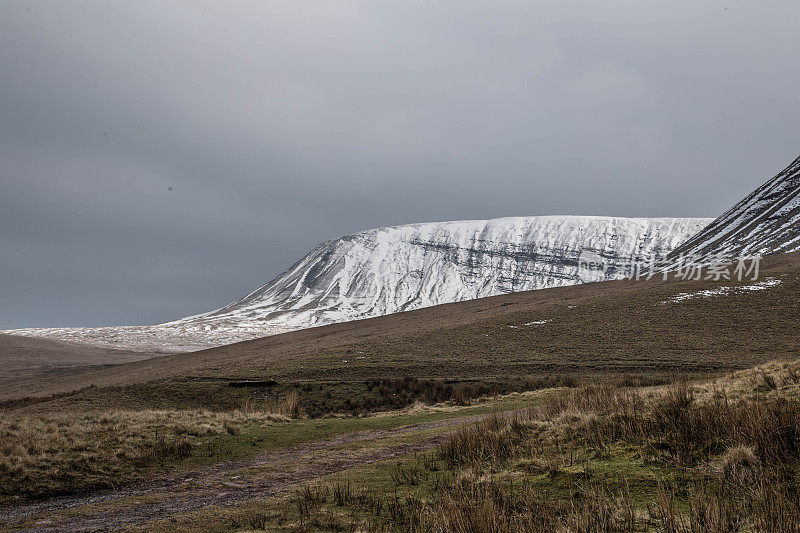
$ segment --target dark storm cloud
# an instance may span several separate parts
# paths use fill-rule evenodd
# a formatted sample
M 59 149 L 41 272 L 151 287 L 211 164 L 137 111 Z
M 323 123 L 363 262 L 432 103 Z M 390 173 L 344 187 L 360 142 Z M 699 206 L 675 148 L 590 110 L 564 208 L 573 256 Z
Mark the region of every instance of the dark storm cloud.
M 370 227 L 421 221 L 546 214 L 608 214 L 624 216 L 715 216 L 797 156 L 799 5 L 795 2 L 587 2 L 583 6 L 562 2 L 344 2 L 6 2 L 0 8 L 0 274 L 2 278 L 0 327 L 153 323 L 218 307 L 267 281 L 320 241 Z

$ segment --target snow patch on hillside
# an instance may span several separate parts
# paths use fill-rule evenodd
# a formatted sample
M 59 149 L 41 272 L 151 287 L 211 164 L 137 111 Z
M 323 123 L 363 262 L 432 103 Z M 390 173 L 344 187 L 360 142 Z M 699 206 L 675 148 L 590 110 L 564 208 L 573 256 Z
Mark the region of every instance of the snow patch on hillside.
M 713 289 L 690 292 L 679 293 L 659 303 L 664 304 L 676 303 L 684 301 L 701 298 L 706 298 L 716 296 L 734 294 L 742 294 L 747 292 L 764 290 L 781 284 L 781 279 L 768 278 L 763 281 L 751 285 L 737 286 L 724 286 Z

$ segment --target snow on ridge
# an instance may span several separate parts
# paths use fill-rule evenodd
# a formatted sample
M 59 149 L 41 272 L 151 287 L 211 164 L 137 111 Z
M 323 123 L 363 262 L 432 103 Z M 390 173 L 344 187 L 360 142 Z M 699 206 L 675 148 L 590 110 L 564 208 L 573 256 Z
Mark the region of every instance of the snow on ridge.
M 604 256 L 612 264 L 626 264 L 646 259 L 650 254 L 665 255 L 707 225 L 711 219 L 681 218 L 633 218 L 568 215 L 422 223 L 375 228 L 322 243 L 284 273 L 239 300 L 217 310 L 159 325 L 100 328 L 70 328 L 14 330 L 9 333 L 83 342 L 113 348 L 168 352 L 190 351 L 293 330 L 511 292 L 578 284 L 577 260 L 582 250 L 590 250 Z

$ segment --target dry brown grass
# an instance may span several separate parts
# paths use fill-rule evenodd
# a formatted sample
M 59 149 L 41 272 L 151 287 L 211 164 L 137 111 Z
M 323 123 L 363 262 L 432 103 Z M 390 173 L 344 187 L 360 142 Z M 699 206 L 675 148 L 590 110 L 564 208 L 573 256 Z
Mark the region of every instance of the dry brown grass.
M 729 448 L 722 457 L 721 464 L 721 475 L 724 482 L 733 485 L 737 485 L 741 487 L 748 487 L 759 481 L 761 477 L 761 466 L 760 461 L 753 448 L 742 444 L 738 444 Z
M 503 418 L 496 416 L 479 423 L 475 426 L 459 430 L 444 444 L 439 449 L 439 457 L 445 461 L 451 468 L 476 466 L 492 464 L 498 466 L 503 466 L 518 452 L 522 438 L 525 432 L 525 426 L 518 423 L 509 423 Z
M 282 416 L 293 419 L 305 417 L 305 413 L 301 405 L 299 394 L 294 388 L 280 398 L 249 399 L 243 402 L 238 410 L 244 413 L 251 414 L 259 414 L 268 413 Z
M 427 459 L 397 467 L 392 479 L 397 488 L 391 498 L 352 484 L 341 485 L 335 505 L 350 508 L 338 526 L 377 532 L 388 526 L 413 531 L 567 531 L 572 532 L 623 531 L 661 531 L 678 533 L 732 531 L 800 531 L 800 401 L 791 388 L 781 387 L 781 377 L 796 364 L 776 363 L 696 386 L 683 381 L 664 387 L 630 390 L 601 385 L 563 391 L 558 398 L 513 418 L 497 416 L 456 432 Z M 313 523 L 323 506 L 318 502 L 302 504 L 304 524 Z M 767 367 L 778 385 L 766 393 L 759 386 Z M 742 391 L 736 399 L 727 398 L 721 391 Z M 637 475 L 635 496 L 627 475 Z M 414 488 L 398 496 L 402 487 Z M 606 468 L 601 476 L 595 468 Z
M 713 397 L 720 397 L 734 400 L 751 397 L 755 394 L 766 397 L 789 396 L 800 396 L 800 361 L 794 360 L 787 361 L 771 361 L 753 368 L 730 373 L 720 378 L 702 383 L 695 384 L 693 388 L 697 396 L 702 399 L 707 399 Z
M 0 498 L 38 498 L 57 494 L 96 489 L 128 480 L 149 464 L 174 460 L 190 455 L 193 449 L 214 436 L 239 433 L 245 427 L 256 425 L 272 425 L 286 420 L 285 415 L 260 411 L 213 412 L 204 410 L 143 410 L 139 411 L 107 411 L 103 412 L 44 414 L 39 415 L 7 413 L 0 418 Z

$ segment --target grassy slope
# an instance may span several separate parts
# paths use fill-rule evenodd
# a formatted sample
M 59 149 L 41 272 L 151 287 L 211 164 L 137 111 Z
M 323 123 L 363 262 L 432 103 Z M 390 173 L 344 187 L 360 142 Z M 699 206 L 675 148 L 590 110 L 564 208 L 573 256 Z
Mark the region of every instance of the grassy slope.
M 783 283 L 767 290 L 663 304 L 672 295 L 717 287 L 718 282 L 624 281 L 513 294 L 276 336 L 201 352 L 171 356 L 76 374 L 4 384 L 0 396 L 6 399 L 32 395 L 63 395 L 29 405 L 8 403 L 3 419 L 5 496 L 24 490 L 30 497 L 73 491 L 87 481 L 96 488 L 149 475 L 161 466 L 190 467 L 361 429 L 392 427 L 437 417 L 456 416 L 447 413 L 403 414 L 385 417 L 293 421 L 267 424 L 245 417 L 229 423 L 234 429 L 195 435 L 172 422 L 153 421 L 154 409 L 209 407 L 229 412 L 205 415 L 223 429 L 232 409 L 252 399 L 254 390 L 229 387 L 228 381 L 238 379 L 275 379 L 281 387 L 300 387 L 300 395 L 325 396 L 327 387 L 343 396 L 363 395 L 367 378 L 412 375 L 420 378 L 509 381 L 504 377 L 573 374 L 583 378 L 684 373 L 698 376 L 749 367 L 768 360 L 797 356 L 796 328 L 800 315 L 800 253 L 767 258 L 761 275 L 780 278 Z M 652 482 L 658 472 L 641 463 L 642 452 L 623 443 L 591 464 L 592 471 L 613 475 L 632 468 L 631 479 L 648 478 L 647 495 L 652 496 Z M 61 457 L 41 445 L 53 427 L 69 427 L 74 417 L 85 417 L 89 427 L 105 415 L 110 421 L 80 435 L 93 446 L 81 446 Z M 571 473 L 565 485 L 551 484 L 546 457 L 520 469 L 539 472 L 532 479 L 541 491 L 571 490 L 572 482 L 586 476 L 581 467 L 559 465 L 558 472 Z M 114 442 L 114 450 L 105 449 L 106 440 L 121 437 L 114 411 L 131 409 L 139 413 L 122 413 L 137 442 Z M 155 429 L 162 436 L 188 440 L 190 454 L 166 448 L 156 452 Z M 387 471 L 377 469 L 363 475 L 386 481 Z M 584 458 L 595 452 L 583 445 L 572 452 Z M 548 319 L 546 324 L 524 327 L 525 323 Z M 473 410 L 504 408 L 483 404 Z M 315 384 L 307 392 L 302 388 L 306 382 Z M 67 411 L 65 421 L 57 413 Z
M 403 426 L 482 414 L 494 411 L 525 408 L 540 400 L 541 395 L 512 395 L 471 405 L 440 408 L 410 409 L 377 414 L 363 418 L 289 419 L 284 416 L 263 411 L 154 410 L 150 409 L 54 412 L 33 414 L 20 411 L 10 413 L 0 419 L 0 503 L 8 504 L 66 494 L 84 493 L 126 484 L 174 469 L 187 469 L 260 454 L 304 443 L 356 432 L 393 429 Z
M 512 294 L 289 333 L 195 353 L 174 355 L 70 376 L 19 382 L 3 387 L 0 399 L 67 393 L 95 384 L 96 388 L 79 394 L 81 408 L 102 407 L 110 395 L 102 393 L 105 387 L 125 387 L 150 383 L 170 383 L 172 387 L 201 383 L 210 389 L 233 379 L 273 379 L 283 383 L 305 380 L 357 381 L 373 377 L 415 376 L 419 378 L 464 379 L 571 374 L 581 376 L 687 373 L 701 375 L 752 366 L 768 360 L 796 355 L 799 343 L 794 329 L 800 320 L 800 253 L 765 257 L 761 275 L 780 278 L 783 283 L 767 290 L 663 304 L 666 299 L 676 294 L 714 288 L 731 282 L 657 280 L 609 282 Z M 52 402 L 53 408 L 70 406 L 75 397 Z M 546 319 L 547 324 L 527 326 L 523 324 Z M 138 394 L 132 387 L 126 394 Z
M 218 530 L 262 528 L 333 529 L 368 529 L 392 524 L 406 531 L 419 518 L 438 516 L 448 520 L 464 520 L 464 508 L 492 516 L 500 509 L 482 509 L 482 503 L 511 505 L 495 519 L 509 520 L 518 515 L 532 524 L 550 520 L 624 519 L 625 505 L 634 510 L 640 527 L 660 525 L 648 509 L 660 512 L 664 491 L 674 491 L 674 509 L 684 515 L 697 500 L 696 486 L 712 492 L 718 487 L 731 448 L 738 444 L 754 445 L 759 455 L 764 447 L 747 435 L 763 436 L 768 444 L 786 420 L 765 421 L 746 415 L 759 409 L 740 409 L 733 418 L 726 407 L 744 399 L 756 407 L 775 401 L 797 402 L 800 397 L 800 366 L 799 362 L 770 364 L 693 385 L 692 404 L 661 402 L 667 390 L 664 386 L 635 389 L 557 389 L 490 400 L 467 407 L 413 409 L 361 418 L 281 421 L 256 414 L 167 412 L 166 416 L 181 416 L 180 424 L 204 426 L 229 419 L 235 430 L 202 435 L 191 441 L 193 452 L 185 457 L 152 457 L 148 468 L 116 471 L 113 482 L 125 481 L 125 474 L 148 475 L 166 467 L 191 468 L 352 432 L 384 429 L 470 415 L 535 407 L 516 424 L 493 422 L 457 433 L 455 449 L 444 446 L 433 452 L 356 467 L 313 484 L 312 489 L 325 495 L 317 498 L 302 491 L 283 496 L 266 497 L 233 506 L 210 508 L 171 517 L 169 523 L 148 523 L 146 530 Z M 104 504 L 91 504 L 59 514 L 31 516 L 29 522 L 46 518 L 57 520 L 136 505 L 141 497 Z M 171 436 L 176 424 L 130 426 L 148 412 L 137 412 L 122 424 L 132 434 L 143 428 L 150 437 L 155 427 Z M 387 446 L 386 439 L 378 438 L 342 445 L 338 450 Z M 422 428 L 392 438 L 409 443 L 429 436 L 432 431 Z M 105 440 L 119 433 L 100 426 L 94 434 L 101 449 L 107 447 Z M 780 452 L 778 459 L 797 472 L 796 456 Z M 669 416 L 652 426 L 653 405 Z M 800 410 L 780 404 L 777 413 L 786 412 L 796 419 Z M 110 472 L 115 465 L 105 455 L 98 466 Z M 785 493 L 755 493 L 755 497 L 785 498 Z M 41 415 L 17 413 L 29 422 L 41 420 Z M 711 420 L 729 429 L 717 433 Z M 637 408 L 631 411 L 632 398 L 641 398 Z M 72 422 L 92 416 L 75 413 Z M 741 435 L 730 428 L 748 427 Z M 796 432 L 785 436 L 796 443 Z M 759 472 L 744 471 L 744 479 Z M 53 464 L 38 457 L 39 465 Z M 586 509 L 587 501 L 600 507 Z M 452 521 L 440 526 L 450 531 Z M 755 505 L 735 500 L 736 505 Z M 771 464 L 759 457 L 759 464 Z M 783 435 L 773 440 L 781 444 Z
M 800 415 L 800 361 L 768 364 L 683 389 L 679 386 L 631 390 L 594 389 L 562 392 L 563 396 L 518 420 L 482 423 L 456 434 L 453 440 L 432 452 L 352 469 L 296 490 L 293 495 L 185 514 L 170 524 L 148 524 L 148 530 L 188 531 L 200 527 L 211 531 L 260 529 L 310 531 L 345 530 L 379 531 L 390 530 L 551 531 L 559 527 L 572 531 L 796 531 L 800 526 L 797 443 L 797 422 Z M 636 403 L 639 413 L 624 410 Z

